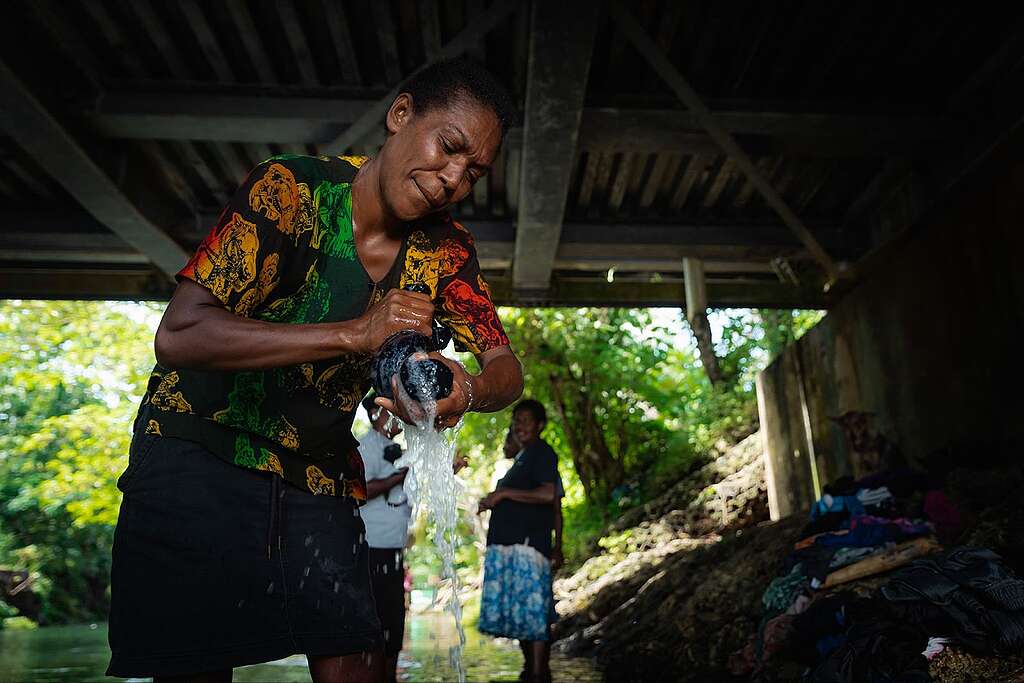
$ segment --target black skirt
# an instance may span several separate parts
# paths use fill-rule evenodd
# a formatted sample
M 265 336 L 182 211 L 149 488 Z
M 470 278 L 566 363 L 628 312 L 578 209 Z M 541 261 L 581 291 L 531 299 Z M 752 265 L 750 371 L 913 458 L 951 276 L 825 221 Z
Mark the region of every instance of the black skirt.
M 279 659 L 290 655 L 339 656 L 380 650 L 384 643 L 370 588 L 364 525 L 353 502 L 329 496 L 315 496 L 282 482 L 275 474 L 230 465 L 191 441 L 139 433 L 132 442 L 129 466 L 117 484 L 124 494 L 114 538 L 109 633 L 112 656 L 107 675 L 127 677 L 170 676 L 219 670 Z

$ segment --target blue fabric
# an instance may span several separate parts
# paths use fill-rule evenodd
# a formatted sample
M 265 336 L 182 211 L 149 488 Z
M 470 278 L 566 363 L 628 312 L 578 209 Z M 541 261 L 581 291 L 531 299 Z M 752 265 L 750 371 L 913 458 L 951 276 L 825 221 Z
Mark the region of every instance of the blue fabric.
M 855 496 L 832 496 L 826 494 L 815 503 L 811 510 L 810 518 L 813 520 L 828 513 L 845 512 L 851 517 L 865 514 L 865 509 L 863 503 Z
M 546 557 L 534 548 L 524 545 L 488 545 L 485 557 L 484 580 L 478 629 L 481 633 L 522 640 L 545 641 L 549 639 L 549 624 L 554 614 L 550 562 Z

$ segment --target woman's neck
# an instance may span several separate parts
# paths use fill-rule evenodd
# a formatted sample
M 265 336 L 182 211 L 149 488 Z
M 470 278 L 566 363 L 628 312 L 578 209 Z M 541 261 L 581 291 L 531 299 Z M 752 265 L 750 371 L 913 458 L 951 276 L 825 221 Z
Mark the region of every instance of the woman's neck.
M 387 210 L 380 193 L 379 168 L 376 159 L 369 159 L 359 170 L 353 182 L 352 197 L 353 222 L 357 228 L 359 238 L 372 240 L 374 237 L 395 236 L 402 223 Z

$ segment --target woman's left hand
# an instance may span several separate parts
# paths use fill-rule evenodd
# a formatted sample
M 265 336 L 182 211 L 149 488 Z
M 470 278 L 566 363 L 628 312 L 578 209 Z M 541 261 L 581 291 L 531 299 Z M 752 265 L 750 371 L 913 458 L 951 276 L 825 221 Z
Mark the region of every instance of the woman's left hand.
M 447 397 L 438 401 L 436 410 L 435 427 L 439 430 L 454 427 L 472 407 L 473 397 L 474 376 L 468 373 L 463 365 L 459 362 L 446 357 L 436 352 L 428 354 L 430 358 L 435 359 L 445 364 L 453 373 L 452 393 Z

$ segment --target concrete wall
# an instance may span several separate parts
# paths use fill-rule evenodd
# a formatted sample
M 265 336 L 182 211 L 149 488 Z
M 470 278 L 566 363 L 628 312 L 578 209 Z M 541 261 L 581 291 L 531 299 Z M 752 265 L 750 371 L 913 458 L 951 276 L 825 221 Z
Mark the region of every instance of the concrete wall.
M 757 379 L 762 432 L 765 436 L 766 472 L 773 519 L 804 511 L 816 498 L 810 445 L 821 484 L 853 471 L 853 461 L 840 428 L 827 418 L 853 410 L 873 411 L 877 430 L 896 443 L 912 463 L 928 468 L 930 454 L 954 442 L 994 443 L 1011 446 L 1024 444 L 1024 352 L 1024 156 L 1020 148 L 1000 151 L 937 211 L 932 211 L 907 240 L 878 262 L 817 326 L 775 360 Z M 984 461 L 994 449 L 979 447 L 972 459 Z M 808 442 L 805 422 L 809 422 L 811 438 Z

